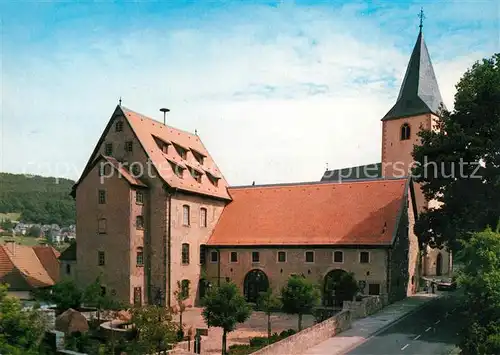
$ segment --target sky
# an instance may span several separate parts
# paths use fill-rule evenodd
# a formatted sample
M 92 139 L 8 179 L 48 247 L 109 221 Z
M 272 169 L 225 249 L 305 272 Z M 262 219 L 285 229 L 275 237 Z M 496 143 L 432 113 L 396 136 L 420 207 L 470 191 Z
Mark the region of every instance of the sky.
M 162 121 L 161 107 L 169 107 L 168 124 L 192 132 L 196 130 L 230 185 L 241 185 L 319 180 L 327 166 L 331 169 L 377 162 L 381 159 L 381 119 L 394 103 L 418 32 L 420 7 L 424 7 L 425 17 L 423 30 L 445 105 L 452 110 L 456 82 L 473 63 L 500 51 L 500 2 L 491 0 L 422 2 L 394 1 L 363 2 L 343 1 L 98 1 L 0 1 L 0 171 L 63 177 L 77 180 L 121 96 L 125 107 Z

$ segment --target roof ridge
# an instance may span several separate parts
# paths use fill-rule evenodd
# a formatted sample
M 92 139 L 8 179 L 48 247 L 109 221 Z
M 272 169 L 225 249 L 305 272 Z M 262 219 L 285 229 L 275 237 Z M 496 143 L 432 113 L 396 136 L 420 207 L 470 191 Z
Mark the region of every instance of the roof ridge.
M 406 181 L 409 177 L 400 177 L 402 178 L 394 177 L 388 177 L 384 178 L 362 179 L 351 180 L 337 181 L 313 181 L 307 182 L 285 183 L 266 184 L 256 185 L 251 185 L 229 186 L 228 190 L 244 189 L 261 188 L 284 187 L 293 187 L 321 185 L 334 185 L 363 183 L 372 182 L 376 182 L 380 183 L 389 181 L 402 180 Z

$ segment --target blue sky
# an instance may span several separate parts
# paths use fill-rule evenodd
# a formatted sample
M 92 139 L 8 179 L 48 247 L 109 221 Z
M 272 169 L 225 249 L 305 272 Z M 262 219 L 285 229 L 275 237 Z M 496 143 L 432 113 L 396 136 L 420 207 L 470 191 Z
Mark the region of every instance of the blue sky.
M 380 161 L 381 118 L 393 104 L 418 32 L 418 13 L 422 5 L 425 11 L 424 36 L 429 49 L 445 104 L 453 108 L 454 86 L 464 71 L 476 61 L 500 51 L 500 9 L 497 1 L 377 2 L 303 1 L 212 1 L 112 2 L 0 1 L 1 32 L 0 63 L 1 94 L 0 171 L 62 176 L 77 179 L 120 97 L 126 107 L 161 120 L 160 107 L 167 106 L 172 110 L 168 117 L 169 124 L 190 131 L 196 129 L 231 185 L 264 183 L 319 180 L 327 162 L 331 169 Z

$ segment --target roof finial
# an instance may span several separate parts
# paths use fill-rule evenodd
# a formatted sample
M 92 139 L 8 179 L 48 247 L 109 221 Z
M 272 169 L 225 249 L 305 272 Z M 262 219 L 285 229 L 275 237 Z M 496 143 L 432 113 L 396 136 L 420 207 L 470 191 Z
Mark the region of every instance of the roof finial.
M 422 7 L 418 16 L 420 18 L 420 22 L 419 26 L 420 30 L 420 33 L 422 33 L 423 23 L 423 21 L 425 17 L 423 10 L 423 7 Z
M 119 102 L 119 106 L 121 106 L 122 102 L 122 98 L 120 95 Z
M 195 135 L 199 134 L 197 133 L 197 129 L 195 129 Z
M 328 171 L 328 161 L 326 164 L 326 171 Z

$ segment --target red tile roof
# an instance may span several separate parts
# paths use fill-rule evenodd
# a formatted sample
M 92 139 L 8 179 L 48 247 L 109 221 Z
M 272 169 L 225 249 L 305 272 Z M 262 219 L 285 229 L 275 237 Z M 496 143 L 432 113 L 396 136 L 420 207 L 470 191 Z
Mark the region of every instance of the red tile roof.
M 393 180 L 379 180 L 342 183 L 319 183 L 244 187 L 228 189 L 233 200 L 225 209 L 207 245 L 227 246 L 300 245 L 368 245 L 379 246 L 391 244 L 397 223 L 400 210 L 407 195 L 407 179 L 395 179 Z
M 140 142 L 163 180 L 170 186 L 191 192 L 195 192 L 225 199 L 230 199 L 227 189 L 227 184 L 219 169 L 198 136 L 194 134 L 174 128 L 130 110 L 123 107 L 119 107 L 122 111 Z M 214 177 L 220 177 L 217 186 L 213 185 L 205 175 L 199 183 L 186 171 L 181 179 L 174 172 L 169 162 L 169 160 L 182 167 L 189 166 L 194 168 L 201 173 L 205 171 L 213 172 Z M 155 137 L 159 138 L 169 144 L 175 144 L 188 151 L 186 159 L 181 158 L 173 147 L 168 148 L 168 153 L 164 153 L 156 143 Z M 199 164 L 191 150 L 204 156 L 203 165 Z
M 51 248 L 42 246 L 32 247 L 16 244 L 8 243 L 0 246 L 0 283 L 9 283 L 12 289 L 22 291 L 34 288 L 54 285 L 60 272 L 55 270 L 56 266 L 59 268 L 59 263 L 57 258 L 60 254 Z
M 134 186 L 144 187 L 148 187 L 138 179 L 133 176 L 128 169 L 127 169 L 116 160 L 115 158 L 107 156 L 101 155 L 102 159 L 103 159 L 109 163 L 120 175 L 126 179 L 128 183 Z

